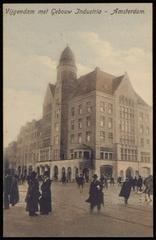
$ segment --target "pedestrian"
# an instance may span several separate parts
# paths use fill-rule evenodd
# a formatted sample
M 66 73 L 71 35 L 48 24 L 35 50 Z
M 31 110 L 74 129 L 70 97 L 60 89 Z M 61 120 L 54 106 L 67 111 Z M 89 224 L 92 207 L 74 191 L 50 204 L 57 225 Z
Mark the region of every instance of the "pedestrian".
M 131 182 L 127 177 L 124 183 L 123 181 L 123 183 L 119 196 L 124 197 L 125 204 L 128 204 L 128 200 L 130 195 L 131 189 L 131 185 L 132 187 Z
M 9 209 L 10 199 L 10 193 L 12 178 L 10 171 L 10 170 L 9 168 L 6 172 L 4 179 L 4 184 L 3 188 L 4 192 L 4 209 Z
M 40 201 L 40 214 L 43 215 L 47 215 L 52 211 L 51 200 L 51 181 L 49 176 L 49 172 L 45 170 L 43 178 L 43 182 L 41 186 L 41 192 L 42 190 Z
M 141 176 L 139 174 L 139 177 L 137 181 L 137 192 L 140 191 L 141 193 L 142 190 L 143 180 Z
M 133 179 L 133 181 L 132 185 L 134 192 L 137 185 L 137 180 L 136 175 Z
M 103 189 L 103 187 L 101 183 L 98 179 L 98 178 L 97 174 L 94 174 L 93 177 L 93 181 L 91 183 L 89 193 L 89 198 L 85 201 L 90 203 L 90 211 L 92 214 L 94 207 L 97 207 L 98 212 L 100 212 L 101 208 L 101 205 L 102 203 L 104 207 L 104 196 L 102 191 Z
M 118 186 L 121 186 L 122 179 L 120 175 L 117 180 Z
M 29 186 L 29 182 L 31 178 L 31 174 L 29 173 L 26 178 L 27 183 Z M 37 173 L 36 174 L 37 176 Z
M 89 181 L 89 175 L 86 175 L 85 178 L 87 184 Z
M 65 173 L 62 174 L 62 180 L 61 178 L 62 184 L 66 184 L 67 181 Z
M 36 178 L 37 173 L 33 171 L 32 172 L 29 178 L 28 185 L 28 189 L 25 201 L 26 201 L 27 205 L 26 203 L 26 211 L 30 212 L 29 213 L 29 216 L 37 216 L 36 212 L 38 211 L 38 207 L 39 199 L 40 195 L 41 195 L 39 191 L 39 184 L 37 179 Z
M 101 175 L 100 180 L 103 187 L 104 187 L 104 177 L 105 176 Z
M 25 180 L 25 175 L 23 173 L 21 176 L 21 183 L 24 184 Z
M 104 178 L 104 188 L 108 189 L 108 180 L 106 176 Z
M 83 190 L 84 182 L 84 178 L 83 174 L 80 174 L 80 175 L 77 180 L 77 183 L 80 190 L 80 194 Z
M 18 177 L 15 173 L 12 177 L 11 185 L 10 190 L 10 204 L 12 204 L 12 206 L 16 205 L 19 201 L 19 197 L 18 182 Z
M 115 182 L 113 177 L 111 177 L 110 180 L 110 185 L 113 185 L 114 187 Z

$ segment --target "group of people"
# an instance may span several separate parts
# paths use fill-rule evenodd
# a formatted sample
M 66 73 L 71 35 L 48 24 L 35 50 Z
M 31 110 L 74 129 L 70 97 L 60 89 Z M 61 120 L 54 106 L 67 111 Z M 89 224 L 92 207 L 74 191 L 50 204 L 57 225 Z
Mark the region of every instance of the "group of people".
M 26 204 L 26 211 L 28 211 L 30 216 L 37 216 L 38 211 L 43 215 L 47 215 L 52 212 L 51 189 L 51 180 L 48 171 L 45 171 L 43 175 L 38 178 L 36 172 L 32 171 L 30 175 L 27 178 L 28 187 L 26 196 L 25 200 Z M 106 176 L 101 176 L 99 180 L 97 174 L 94 174 L 92 178 L 93 178 L 90 184 L 89 192 L 89 196 L 86 202 L 90 203 L 90 212 L 92 213 L 94 208 L 97 207 L 98 213 L 101 209 L 101 205 L 105 206 L 104 205 L 104 196 L 103 189 L 108 187 L 108 180 Z M 19 202 L 18 178 L 17 174 L 10 174 L 9 169 L 5 175 L 4 182 L 4 208 L 7 209 L 9 208 L 10 204 L 13 206 Z M 119 194 L 120 197 L 124 197 L 125 204 L 128 204 L 128 200 L 130 195 L 131 189 L 139 191 L 142 191 L 143 184 L 143 180 L 141 176 L 133 178 L 132 177 L 128 178 L 123 182 L 121 177 L 118 178 L 117 183 L 121 186 L 121 190 Z M 80 190 L 80 193 L 83 192 L 83 189 L 85 181 L 84 174 L 79 174 L 81 175 L 77 175 L 76 180 L 78 186 Z M 110 180 L 110 184 L 115 184 L 113 176 Z M 64 183 L 66 179 L 64 174 L 63 176 L 62 183 Z M 41 181 L 41 187 L 40 183 Z
M 90 203 L 90 211 L 92 212 L 94 207 L 97 206 L 97 210 L 100 211 L 102 204 L 104 207 L 104 199 L 103 188 L 108 188 L 108 185 L 107 178 L 103 176 L 102 175 L 98 181 L 98 177 L 95 173 L 93 176 L 93 180 L 91 183 L 89 193 L 89 198 L 85 201 Z M 132 187 L 134 191 L 137 186 L 137 191 L 142 191 L 143 181 L 142 177 L 140 176 L 137 178 L 131 178 L 133 177 L 127 178 L 123 183 L 122 181 L 121 190 L 119 194 L 120 197 L 124 197 L 124 201 L 126 205 L 128 204 L 128 200 L 130 196 L 131 191 Z M 110 180 L 110 184 L 113 184 L 114 186 L 114 180 L 113 178 Z M 120 183 L 120 181 L 117 182 Z
M 138 179 L 137 177 L 132 178 L 134 177 L 132 177 L 126 178 L 125 182 L 123 182 L 123 183 L 120 194 L 119 195 L 119 196 L 124 197 L 125 203 L 126 204 L 128 204 L 128 201 L 130 194 L 132 188 L 134 191 L 137 190 L 137 192 L 142 191 L 143 184 L 143 180 L 141 176 L 139 175 Z
M 16 205 L 19 201 L 19 197 L 18 182 L 18 177 L 17 175 L 13 173 L 12 175 L 9 169 L 8 169 L 5 174 L 3 184 L 4 182 L 3 190 L 4 188 L 4 209 L 9 209 L 10 207 L 10 203 L 11 205 L 12 206 Z
M 43 215 L 47 215 L 52 211 L 51 200 L 51 182 L 48 171 L 45 171 L 43 176 L 42 179 L 42 183 L 40 189 L 39 188 L 39 182 L 37 178 L 37 173 L 33 171 L 27 180 L 28 184 L 28 188 L 25 200 L 26 204 L 26 211 L 30 212 L 29 213 L 29 216 L 36 216 L 38 215 L 37 212 L 40 211 L 40 214 Z

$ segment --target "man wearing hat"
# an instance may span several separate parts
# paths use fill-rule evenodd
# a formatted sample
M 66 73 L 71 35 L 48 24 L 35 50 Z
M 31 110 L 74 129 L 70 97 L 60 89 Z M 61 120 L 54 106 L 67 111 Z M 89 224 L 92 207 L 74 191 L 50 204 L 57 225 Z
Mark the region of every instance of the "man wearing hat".
M 101 204 L 105 205 L 104 204 L 104 202 L 102 188 L 103 190 L 102 184 L 98 179 L 98 178 L 97 174 L 94 174 L 93 177 L 93 181 L 91 183 L 89 193 L 89 200 L 88 198 L 87 202 L 90 202 L 90 211 L 92 214 L 94 207 L 98 206 L 97 207 L 98 213 L 101 209 Z
M 37 179 L 36 178 L 37 173 L 33 171 L 30 176 L 28 183 L 28 188 L 26 198 L 25 200 L 27 204 L 26 205 L 26 211 L 30 212 L 29 213 L 29 216 L 37 216 L 36 212 L 38 211 L 38 203 L 40 194 L 39 189 L 39 184 Z
M 41 186 L 42 196 L 41 194 L 40 203 L 40 211 L 41 215 L 47 215 L 52 211 L 51 202 L 51 181 L 49 177 L 49 172 L 47 171 L 45 171 L 44 174 L 43 182 Z

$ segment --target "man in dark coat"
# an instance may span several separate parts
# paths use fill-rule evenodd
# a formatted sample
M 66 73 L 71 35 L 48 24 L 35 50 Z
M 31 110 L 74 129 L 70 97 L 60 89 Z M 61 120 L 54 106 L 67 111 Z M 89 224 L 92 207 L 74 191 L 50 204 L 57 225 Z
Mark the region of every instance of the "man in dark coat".
M 93 181 L 91 183 L 89 193 L 89 200 L 88 198 L 87 202 L 90 202 L 90 212 L 92 213 L 95 206 L 97 206 L 98 212 L 101 210 L 101 204 L 105 205 L 104 204 L 103 193 L 102 191 L 103 187 L 101 182 L 98 179 L 98 177 L 95 173 L 93 176 Z
M 10 197 L 10 192 L 12 180 L 12 177 L 10 173 L 10 169 L 9 168 L 6 172 L 4 179 L 4 188 L 3 186 L 4 194 L 4 209 L 9 209 Z
M 137 191 L 141 191 L 140 192 L 142 191 L 143 180 L 141 176 L 139 174 L 139 177 L 137 181 Z
M 47 215 L 52 211 L 51 200 L 51 181 L 49 177 L 49 172 L 47 171 L 44 172 L 44 177 L 43 182 L 41 186 L 41 190 L 42 192 L 40 200 L 40 214 L 43 215 Z
M 130 195 L 132 184 L 131 186 L 131 182 L 127 177 L 126 179 L 122 186 L 119 196 L 124 197 L 125 203 L 126 204 L 128 204 L 128 200 Z
M 33 171 L 31 174 L 31 175 L 28 182 L 28 188 L 27 195 L 25 200 L 27 204 L 26 207 L 26 211 L 29 211 L 29 216 L 37 216 L 36 212 L 38 211 L 38 205 L 40 193 L 39 190 L 39 184 L 36 178 L 37 173 Z
M 83 191 L 84 181 L 83 173 L 82 175 L 81 173 L 77 180 L 77 183 L 80 190 L 80 193 Z
M 18 182 L 18 176 L 17 175 L 13 175 L 12 177 L 12 181 L 10 191 L 10 204 L 12 204 L 12 206 L 13 206 L 19 202 L 19 197 Z

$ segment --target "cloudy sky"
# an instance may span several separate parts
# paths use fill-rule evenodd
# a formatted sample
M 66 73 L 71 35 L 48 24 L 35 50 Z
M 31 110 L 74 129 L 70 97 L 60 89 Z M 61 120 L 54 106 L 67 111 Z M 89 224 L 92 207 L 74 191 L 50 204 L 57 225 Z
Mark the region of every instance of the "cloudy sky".
M 4 146 L 16 139 L 21 126 L 33 119 L 39 119 L 42 115 L 42 105 L 45 92 L 48 83 L 56 83 L 56 69 L 60 55 L 63 50 L 68 44 L 71 48 L 75 56 L 79 76 L 93 70 L 96 66 L 100 67 L 103 71 L 119 76 L 127 72 L 135 90 L 148 104 L 152 105 L 152 5 L 147 3 L 141 4 L 129 4 L 124 4 L 27 4 L 4 4 L 3 15 L 3 19 L 4 57 L 3 61 L 4 69 L 3 91 L 4 131 Z M 67 15 L 61 15 L 57 14 L 52 16 L 50 12 L 52 8 L 59 9 L 71 9 L 75 11 L 77 8 L 84 9 L 101 9 L 108 13 L 89 15 L 90 14 L 82 15 L 75 14 Z M 145 14 L 127 15 L 122 14 L 114 15 L 110 15 L 115 8 L 124 9 L 139 9 L 144 10 Z M 34 15 L 11 15 L 5 12 L 9 8 L 14 10 L 21 9 L 33 9 L 37 11 Z M 49 9 L 47 15 L 43 16 L 37 14 L 38 9 Z

